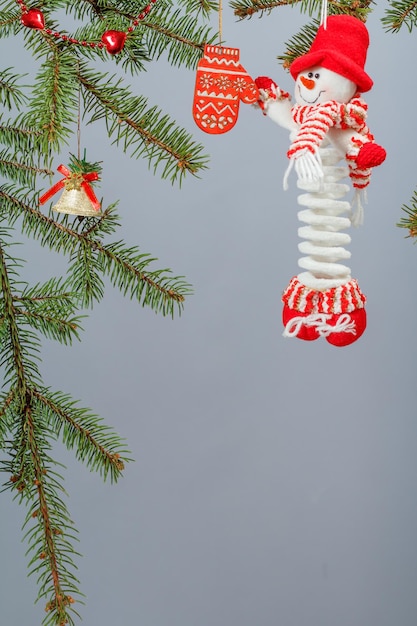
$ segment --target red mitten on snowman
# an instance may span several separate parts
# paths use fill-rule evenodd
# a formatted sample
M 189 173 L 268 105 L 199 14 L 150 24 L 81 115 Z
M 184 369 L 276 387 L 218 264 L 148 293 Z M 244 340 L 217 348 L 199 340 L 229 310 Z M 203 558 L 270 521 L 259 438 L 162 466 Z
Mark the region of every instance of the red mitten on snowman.
M 328 17 L 326 27 L 320 26 L 309 52 L 295 60 L 290 67 L 291 74 L 295 80 L 295 105 L 291 106 L 290 96 L 284 92 L 268 77 L 258 77 L 255 81 L 261 96 L 257 103 L 264 113 L 281 126 L 290 130 L 292 142 L 287 154 L 291 162 L 284 178 L 284 185 L 286 189 L 288 176 L 294 164 L 299 178 L 305 181 L 320 181 L 322 177 L 322 167 L 317 149 L 326 138 L 346 157 L 353 186 L 357 189 L 364 189 L 370 182 L 371 168 L 381 164 L 385 159 L 385 149 L 374 142 L 374 138 L 366 124 L 367 105 L 358 95 L 371 89 L 373 82 L 364 70 L 369 39 L 365 25 L 356 18 L 345 15 Z

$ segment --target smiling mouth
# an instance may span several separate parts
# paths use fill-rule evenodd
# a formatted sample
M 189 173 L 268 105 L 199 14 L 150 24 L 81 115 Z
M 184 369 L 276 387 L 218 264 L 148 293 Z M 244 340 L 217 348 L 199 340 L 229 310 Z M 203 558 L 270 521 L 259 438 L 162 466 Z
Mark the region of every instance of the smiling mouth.
M 302 86 L 298 85 L 299 94 L 304 101 L 309 104 L 315 104 L 321 95 L 323 92 L 324 94 L 324 90 L 321 90 L 315 99 L 311 101 L 307 100 L 302 94 L 301 91 L 301 87 Z

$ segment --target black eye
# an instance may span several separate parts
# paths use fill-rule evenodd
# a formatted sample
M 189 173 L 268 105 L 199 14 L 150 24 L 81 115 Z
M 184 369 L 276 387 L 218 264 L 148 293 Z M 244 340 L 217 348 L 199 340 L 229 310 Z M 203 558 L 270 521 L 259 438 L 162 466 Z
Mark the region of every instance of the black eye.
M 307 76 L 309 77 L 307 78 L 311 78 L 309 79 L 313 78 L 313 73 L 311 72 L 309 72 Z
M 319 79 L 320 75 L 319 73 L 315 73 L 314 77 L 317 79 Z

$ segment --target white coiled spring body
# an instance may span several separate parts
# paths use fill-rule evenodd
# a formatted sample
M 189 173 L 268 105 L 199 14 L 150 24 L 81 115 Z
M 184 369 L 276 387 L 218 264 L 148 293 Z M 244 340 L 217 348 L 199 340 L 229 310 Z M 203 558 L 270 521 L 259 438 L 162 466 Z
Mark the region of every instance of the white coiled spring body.
M 298 247 L 300 252 L 305 255 L 299 259 L 298 264 L 302 269 L 307 270 L 298 275 L 299 281 L 310 289 L 322 291 L 341 286 L 351 280 L 350 268 L 342 263 L 352 255 L 343 247 L 350 243 L 351 238 L 347 233 L 339 232 L 351 227 L 351 202 L 342 199 L 350 190 L 349 185 L 339 182 L 348 176 L 348 168 L 338 165 L 340 158 L 340 153 L 329 143 L 324 147 L 319 147 L 319 157 L 322 164 L 323 176 L 319 192 L 317 182 L 311 183 L 298 179 L 298 187 L 307 192 L 298 196 L 298 204 L 306 208 L 298 213 L 299 220 L 307 225 L 299 227 L 298 234 L 303 240 Z
M 350 252 L 344 247 L 352 241 L 348 233 L 342 232 L 356 222 L 351 217 L 351 203 L 344 198 L 350 189 L 349 185 L 341 182 L 348 174 L 348 168 L 339 165 L 340 151 L 328 144 L 319 148 L 318 154 L 296 163 L 295 168 L 298 175 L 298 187 L 304 191 L 298 198 L 298 202 L 303 208 L 297 215 L 302 224 L 298 232 L 302 240 L 298 248 L 303 255 L 297 263 L 304 271 L 292 279 L 282 296 L 283 310 L 284 336 L 312 340 L 324 336 L 330 344 L 340 346 L 349 345 L 362 335 L 366 327 L 365 299 L 355 279 L 351 278 L 350 268 L 344 262 L 350 258 Z

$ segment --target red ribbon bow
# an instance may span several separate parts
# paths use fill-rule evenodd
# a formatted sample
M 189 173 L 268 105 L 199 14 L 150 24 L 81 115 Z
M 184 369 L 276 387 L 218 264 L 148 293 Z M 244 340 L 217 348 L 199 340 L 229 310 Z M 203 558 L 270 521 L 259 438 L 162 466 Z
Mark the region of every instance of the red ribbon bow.
M 79 186 L 82 187 L 96 212 L 100 210 L 100 204 L 89 182 L 96 180 L 98 180 L 99 176 L 97 172 L 93 172 L 84 174 L 71 172 L 68 168 L 61 164 L 57 169 L 60 173 L 64 175 L 64 178 L 56 183 L 44 194 L 39 198 L 39 202 L 41 205 L 48 201 L 53 195 L 66 186 L 67 181 L 71 181 L 71 179 L 76 177 L 82 179 Z

